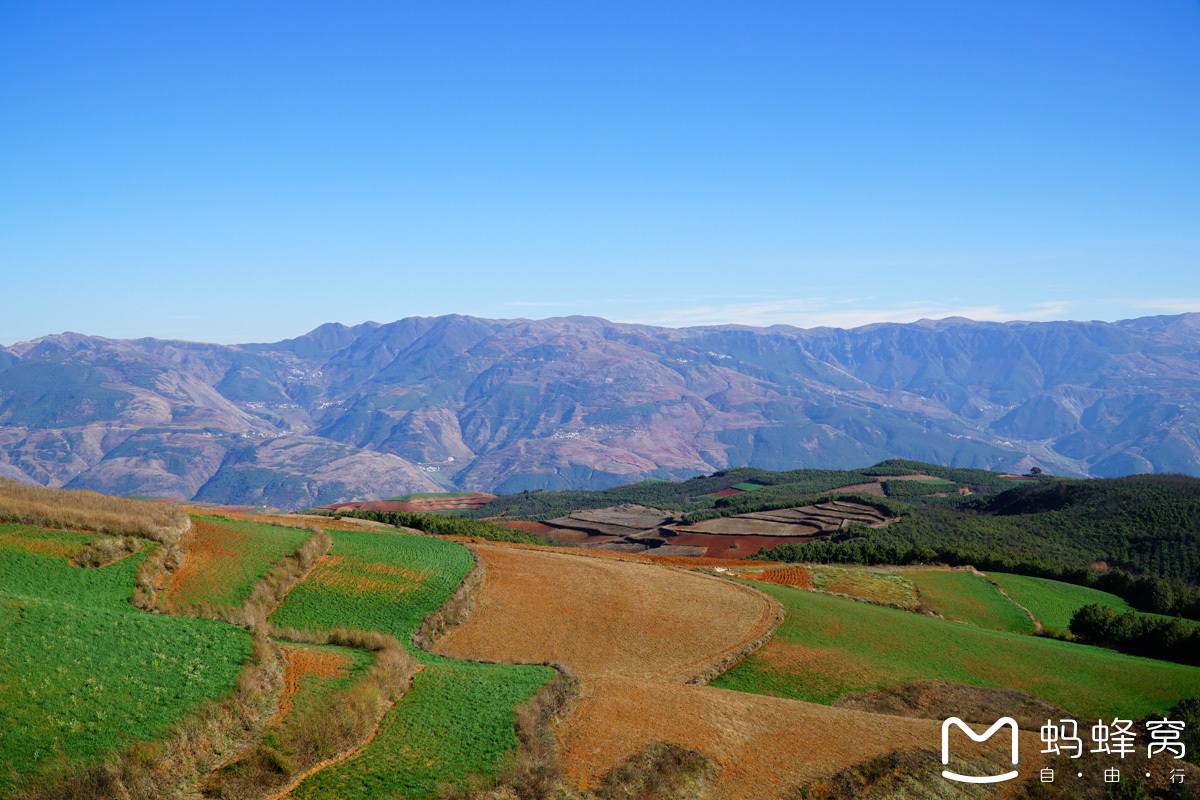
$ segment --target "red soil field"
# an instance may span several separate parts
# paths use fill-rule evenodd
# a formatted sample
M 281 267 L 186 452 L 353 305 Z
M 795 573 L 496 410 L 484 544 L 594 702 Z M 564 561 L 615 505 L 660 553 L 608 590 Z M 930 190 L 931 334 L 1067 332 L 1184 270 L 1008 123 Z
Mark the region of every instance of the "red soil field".
M 222 564 L 239 557 L 240 545 L 246 542 L 245 535 L 212 520 L 193 518 L 191 529 L 185 538 L 186 558 L 171 580 L 168 595 L 168 602 L 175 602 L 183 598 L 191 599 L 201 597 L 205 594 L 205 587 L 220 579 Z
M 558 538 L 566 538 L 561 534 L 572 533 L 581 534 L 585 539 L 587 535 L 582 532 L 561 530 L 540 522 L 519 520 L 509 520 L 499 517 L 495 517 L 485 520 L 492 523 L 520 531 L 536 533 L 545 535 L 552 533 Z
M 815 588 L 811 576 L 803 566 L 789 566 L 787 567 L 765 570 L 759 573 L 749 574 L 741 576 L 760 581 L 810 589 Z
M 716 498 L 719 498 L 737 495 L 747 493 L 742 490 L 732 488 L 713 493 L 709 496 Z
M 787 543 L 811 541 L 814 537 L 805 536 L 789 537 L 708 534 L 698 533 L 682 533 L 669 539 L 668 543 L 674 545 L 701 546 L 708 548 L 705 554 L 707 558 L 737 559 L 752 555 L 762 548 L 770 548 Z

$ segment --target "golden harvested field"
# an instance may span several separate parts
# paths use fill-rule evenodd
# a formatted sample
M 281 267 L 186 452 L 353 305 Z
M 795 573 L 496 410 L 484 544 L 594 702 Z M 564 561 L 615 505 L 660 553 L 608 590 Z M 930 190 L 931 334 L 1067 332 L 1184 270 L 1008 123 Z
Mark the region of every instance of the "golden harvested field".
M 484 566 L 485 580 L 469 620 L 440 640 L 437 651 L 447 656 L 519 663 L 550 661 L 566 664 L 582 677 L 622 675 L 684 683 L 767 633 L 774 628 L 778 605 L 770 598 L 750 588 L 710 576 L 648 564 L 572 556 L 558 553 L 481 545 L 475 548 Z
M 767 800 L 786 796 L 796 785 L 832 774 L 873 757 L 912 747 L 940 751 L 940 721 L 893 717 L 702 686 L 642 681 L 630 678 L 605 678 L 583 682 L 577 708 L 560 724 L 557 734 L 567 782 L 582 788 L 593 788 L 613 766 L 652 744 L 666 740 L 706 754 L 722 769 L 708 800 Z M 1024 760 L 1041 750 L 1035 733 L 1023 731 L 1021 749 Z M 967 755 L 980 752 L 978 745 L 969 746 L 965 735 L 955 739 L 955 754 Z M 990 749 L 1001 748 L 999 735 L 985 745 Z

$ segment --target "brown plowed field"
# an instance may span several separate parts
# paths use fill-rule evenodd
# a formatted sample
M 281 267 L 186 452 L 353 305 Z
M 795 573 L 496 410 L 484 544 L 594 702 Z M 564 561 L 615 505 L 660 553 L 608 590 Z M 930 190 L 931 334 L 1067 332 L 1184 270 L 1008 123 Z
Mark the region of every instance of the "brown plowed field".
M 773 630 L 778 607 L 773 599 L 749 588 L 714 577 L 652 565 L 593 558 L 574 558 L 558 553 L 481 545 L 476 549 L 485 569 L 485 580 L 468 620 L 439 641 L 436 651 L 449 656 L 515 663 L 550 662 L 564 663 L 582 677 L 622 675 L 644 679 L 685 682 Z
M 758 538 L 769 536 L 773 538 L 784 537 L 811 537 L 819 533 L 820 529 L 816 525 L 797 523 L 783 523 L 739 516 L 706 520 L 685 528 L 678 528 L 677 530 L 688 532 L 733 535 L 752 535 Z
M 561 538 L 561 532 L 557 529 L 542 522 L 519 520 L 506 520 L 503 518 L 496 517 L 487 519 L 486 521 L 515 530 L 540 534 L 544 535 L 546 534 L 553 533 Z M 586 535 L 581 535 L 577 538 L 586 538 Z M 574 533 L 583 533 L 581 532 L 571 532 Z
M 730 559 L 737 559 L 752 555 L 762 548 L 771 548 L 782 544 L 811 541 L 813 537 L 809 536 L 793 537 L 771 537 L 747 535 L 729 535 L 694 533 L 681 533 L 666 540 L 671 544 L 707 547 L 705 556 L 709 558 Z
M 745 577 L 755 580 L 809 589 L 814 588 L 812 577 L 803 566 L 790 566 L 781 568 L 769 569 L 754 574 L 744 574 L 740 577 Z
M 577 707 L 556 729 L 564 772 L 569 784 L 592 789 L 612 768 L 653 743 L 669 741 L 706 754 L 722 769 L 709 800 L 769 800 L 783 796 L 801 783 L 832 774 L 867 759 L 901 749 L 924 748 L 940 752 L 940 721 L 893 717 L 707 687 L 642 681 L 629 678 L 606 678 L 583 682 Z M 1022 755 L 1041 749 L 1033 733 L 1023 732 Z M 955 753 L 972 752 L 966 741 L 965 734 L 955 740 Z M 1004 736 L 993 736 L 985 746 L 998 749 Z

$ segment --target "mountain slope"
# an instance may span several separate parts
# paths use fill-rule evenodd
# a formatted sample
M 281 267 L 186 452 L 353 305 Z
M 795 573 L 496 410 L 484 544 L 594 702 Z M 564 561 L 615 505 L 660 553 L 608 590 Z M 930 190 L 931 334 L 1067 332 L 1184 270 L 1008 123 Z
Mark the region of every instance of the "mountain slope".
M 599 488 L 643 479 L 684 477 L 732 466 L 849 468 L 896 456 L 961 466 L 1020 470 L 1036 465 L 1060 474 L 1111 476 L 1139 472 L 1200 472 L 1200 314 L 1116 322 L 984 323 L 961 319 L 875 325 L 854 329 L 722 326 L 670 329 L 578 317 L 537 320 L 490 320 L 454 315 L 347 326 L 330 322 L 300 337 L 275 343 L 227 346 L 148 339 L 116 340 L 65 333 L 0 349 L 0 473 L 49 485 L 291 506 L 451 487 L 504 492 L 540 488 Z

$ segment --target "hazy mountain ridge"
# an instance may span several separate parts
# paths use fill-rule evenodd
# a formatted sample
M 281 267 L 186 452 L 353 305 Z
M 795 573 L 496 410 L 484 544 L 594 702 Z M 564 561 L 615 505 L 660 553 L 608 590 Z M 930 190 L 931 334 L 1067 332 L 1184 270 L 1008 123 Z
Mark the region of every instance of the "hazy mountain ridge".
M 731 466 L 848 468 L 894 456 L 970 467 L 1023 468 L 1037 464 L 1060 474 L 1110 475 L 1174 471 L 1200 475 L 1200 314 L 1116 322 L 982 323 L 957 318 L 851 329 L 723 326 L 670 329 L 578 317 L 537 320 L 488 320 L 458 315 L 346 326 L 332 322 L 284 342 L 227 346 L 151 339 L 113 340 L 67 333 L 0 348 L 0 473 L 50 485 L 290 506 L 455 487 L 507 491 L 529 488 L 596 488 L 653 477 L 683 477 Z

